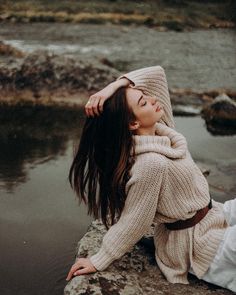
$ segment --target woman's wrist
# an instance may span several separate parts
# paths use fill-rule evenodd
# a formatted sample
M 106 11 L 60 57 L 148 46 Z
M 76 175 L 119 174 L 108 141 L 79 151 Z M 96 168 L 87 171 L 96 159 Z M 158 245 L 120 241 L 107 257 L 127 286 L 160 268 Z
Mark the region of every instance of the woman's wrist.
M 114 92 L 115 91 L 121 87 L 128 87 L 131 83 L 131 82 L 128 78 L 124 77 L 121 78 L 111 83 L 114 88 Z

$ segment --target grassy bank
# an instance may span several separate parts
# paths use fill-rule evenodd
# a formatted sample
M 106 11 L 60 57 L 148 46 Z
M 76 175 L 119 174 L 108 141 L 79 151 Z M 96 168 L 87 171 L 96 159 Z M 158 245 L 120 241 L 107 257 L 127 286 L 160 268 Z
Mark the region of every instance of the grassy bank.
M 167 29 L 180 30 L 187 28 L 198 28 L 235 27 L 235 1 L 230 0 L 220 1 L 197 1 L 171 0 L 161 1 L 149 0 L 143 1 L 107 0 L 87 1 L 65 0 L 56 1 L 42 0 L 35 1 L 33 0 L 27 0 L 19 1 L 8 0 L 0 2 L 0 21 L 25 22 L 64 22 L 87 23 L 105 23 L 126 24 L 144 25 L 157 27 L 163 30 Z

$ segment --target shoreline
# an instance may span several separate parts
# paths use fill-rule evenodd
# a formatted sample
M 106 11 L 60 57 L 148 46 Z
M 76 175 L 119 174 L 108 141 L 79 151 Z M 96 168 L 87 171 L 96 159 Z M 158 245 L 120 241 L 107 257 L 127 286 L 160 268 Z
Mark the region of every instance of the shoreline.
M 175 1 L 158 1 L 151 0 L 140 3 L 135 3 L 131 1 L 82 1 L 76 2 L 71 0 L 67 1 L 63 0 L 56 4 L 51 1 L 39 1 L 35 2 L 31 0 L 27 0 L 16 3 L 11 0 L 4 4 L 0 4 L 0 22 L 28 23 L 39 22 L 90 23 L 99 25 L 109 23 L 122 25 L 142 25 L 154 28 L 160 31 L 187 31 L 195 29 L 230 28 L 234 29 L 236 21 L 234 13 L 235 7 L 235 2 L 229 0 L 215 3 L 213 2 L 199 3 L 195 1 L 179 1 L 178 5 Z

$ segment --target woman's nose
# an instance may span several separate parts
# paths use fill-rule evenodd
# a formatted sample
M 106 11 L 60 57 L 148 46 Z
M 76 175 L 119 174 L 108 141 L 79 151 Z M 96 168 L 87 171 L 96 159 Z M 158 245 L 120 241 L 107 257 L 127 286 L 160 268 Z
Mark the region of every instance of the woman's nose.
M 157 103 L 157 99 L 155 97 L 151 97 L 151 102 L 153 105 Z

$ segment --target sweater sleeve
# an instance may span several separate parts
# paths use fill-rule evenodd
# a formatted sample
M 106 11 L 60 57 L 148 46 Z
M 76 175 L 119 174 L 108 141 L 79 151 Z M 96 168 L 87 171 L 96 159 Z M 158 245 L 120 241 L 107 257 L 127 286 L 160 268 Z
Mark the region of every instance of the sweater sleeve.
M 134 85 L 130 85 L 131 88 L 138 89 L 142 91 L 145 95 L 155 96 L 160 101 L 163 106 L 165 113 L 163 117 L 163 121 L 170 127 L 174 128 L 174 122 L 171 103 L 166 75 L 164 70 L 161 66 L 157 65 L 155 66 L 147 67 L 135 70 L 128 73 L 122 75 L 117 78 L 117 80 L 125 77 L 131 81 Z
M 165 161 L 160 156 L 161 162 L 159 159 L 158 155 L 152 156 L 148 154 L 149 160 L 138 164 L 134 164 L 135 171 L 126 186 L 127 196 L 121 216 L 117 223 L 110 227 L 104 236 L 101 247 L 98 253 L 90 257 L 90 260 L 96 269 L 99 271 L 106 269 L 113 261 L 120 258 L 127 252 L 131 250 L 133 246 L 137 243 L 148 230 L 152 223 L 156 213 L 158 198 L 162 184 L 162 180 L 166 167 Z M 156 159 L 158 156 L 158 163 Z

